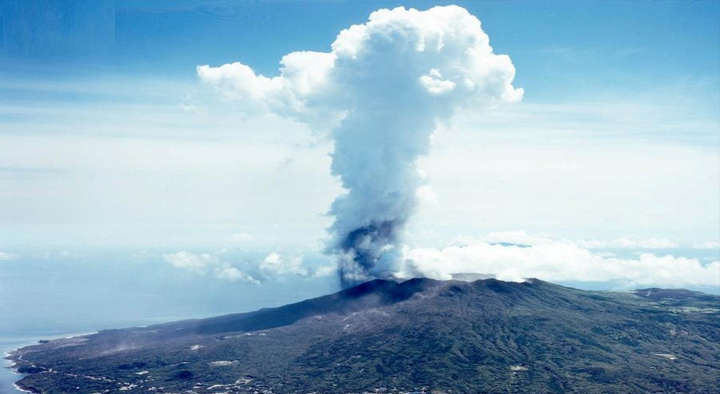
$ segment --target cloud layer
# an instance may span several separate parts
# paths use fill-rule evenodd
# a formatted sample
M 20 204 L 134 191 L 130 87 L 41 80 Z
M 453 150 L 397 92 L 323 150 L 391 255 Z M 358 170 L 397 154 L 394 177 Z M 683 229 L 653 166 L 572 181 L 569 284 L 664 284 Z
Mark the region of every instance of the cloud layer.
M 16 256 L 12 254 L 4 252 L 0 252 L 0 261 L 8 260 L 12 260 L 16 259 Z
M 206 253 L 200 254 L 196 254 L 184 251 L 179 252 L 163 254 L 163 260 L 177 268 L 185 269 L 196 272 L 201 273 L 203 272 L 209 264 L 216 262 L 215 257 Z
M 163 254 L 162 257 L 164 262 L 169 264 L 176 268 L 199 275 L 212 274 L 215 278 L 231 282 L 237 282 L 258 283 L 269 280 L 280 280 L 290 277 L 318 277 L 331 275 L 337 272 L 337 267 L 333 265 L 322 265 L 312 264 L 308 266 L 304 264 L 303 257 L 298 255 L 284 255 L 273 251 L 260 261 L 249 259 L 245 259 L 235 264 L 231 264 L 227 260 L 238 260 L 237 257 L 226 256 L 227 250 L 221 250 L 213 253 L 195 253 L 184 251 Z
M 640 252 L 636 258 L 620 258 L 610 254 L 595 253 L 577 242 L 545 236 L 533 236 L 520 232 L 492 234 L 479 240 L 461 242 L 457 245 L 440 248 L 418 248 L 406 250 L 406 264 L 399 277 L 424 276 L 439 279 L 450 279 L 455 273 L 470 273 L 491 274 L 501 280 L 518 281 L 532 277 L 550 281 L 611 282 L 621 288 L 633 288 L 651 286 L 678 288 L 685 287 L 720 286 L 720 260 L 704 264 L 699 259 Z
M 510 231 L 490 233 L 480 239 L 489 243 L 500 243 L 524 245 L 537 245 L 550 244 L 559 242 L 564 243 L 573 243 L 580 247 L 588 249 L 675 249 L 681 246 L 679 244 L 668 239 L 651 237 L 645 238 L 635 236 L 629 237 L 623 237 L 610 240 L 594 239 L 583 239 L 575 241 L 566 240 L 547 234 L 531 235 L 524 231 L 521 230 L 517 231 Z M 472 243 L 473 239 L 465 239 L 461 238 L 456 241 Z
M 647 287 L 682 288 L 700 289 L 704 291 L 711 287 L 720 288 L 720 256 L 710 251 L 697 251 L 690 257 L 678 256 L 683 251 L 688 252 L 690 245 L 682 245 L 669 240 L 634 236 L 610 240 L 572 240 L 549 234 L 533 234 L 521 230 L 492 233 L 478 237 L 460 237 L 444 246 L 432 248 L 402 246 L 397 270 L 391 274 L 394 279 L 403 280 L 415 277 L 428 277 L 442 280 L 451 279 L 460 274 L 484 274 L 508 281 L 519 281 L 533 277 L 553 282 L 599 285 L 603 288 L 628 289 Z M 233 282 L 257 283 L 295 278 L 320 277 L 334 275 L 339 267 L 310 253 L 296 250 L 291 253 L 276 251 L 248 258 L 235 255 L 226 250 L 203 253 L 179 252 L 162 254 L 164 261 L 179 269 L 198 275 L 211 275 L 216 279 Z
M 205 253 L 195 253 L 183 251 L 172 253 L 163 253 L 163 260 L 176 268 L 189 271 L 200 275 L 204 275 L 209 271 L 213 272 L 214 276 L 219 279 L 234 282 L 241 282 L 258 283 L 258 281 L 252 276 L 243 272 L 237 268 L 232 266 L 228 263 L 221 260 L 217 254 Z
M 416 166 L 416 160 L 430 150 L 430 137 L 438 123 L 445 123 L 459 109 L 477 109 L 521 100 L 524 91 L 512 87 L 515 71 L 509 56 L 495 54 L 479 20 L 460 7 L 448 6 L 421 11 L 399 7 L 392 10 L 382 9 L 371 14 L 367 22 L 342 31 L 333 43 L 331 52 L 294 52 L 282 57 L 279 76 L 270 78 L 256 73 L 247 65 L 239 63 L 226 64 L 219 67 L 200 66 L 196 69 L 201 80 L 219 89 L 225 96 L 239 101 L 246 111 L 271 112 L 307 123 L 316 130 L 330 130 L 334 142 L 332 173 L 340 178 L 343 188 L 348 192 L 335 199 L 330 212 L 335 219 L 330 229 L 331 239 L 328 249 L 339 257 L 342 283 L 349 285 L 375 277 L 391 277 L 401 259 L 400 247 L 408 221 L 418 205 L 418 190 L 424 182 Z

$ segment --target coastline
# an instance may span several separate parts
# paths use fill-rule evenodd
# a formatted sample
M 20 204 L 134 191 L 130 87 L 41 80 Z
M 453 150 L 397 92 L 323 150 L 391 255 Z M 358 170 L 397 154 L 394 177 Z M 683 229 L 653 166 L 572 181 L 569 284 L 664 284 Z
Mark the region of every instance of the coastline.
M 26 375 L 18 372 L 18 356 L 17 351 L 24 348 L 40 344 L 40 341 L 46 341 L 64 340 L 91 335 L 98 333 L 100 331 L 76 333 L 67 333 L 48 336 L 36 335 L 29 337 L 0 339 L 1 351 L 3 351 L 3 364 L 0 371 L 0 374 L 6 376 L 0 376 L 0 394 L 23 393 L 42 394 L 41 392 L 31 387 L 27 387 L 20 383 Z M 7 390 L 11 390 L 11 392 L 6 393 Z
M 19 383 L 25 376 L 17 371 L 17 361 L 12 358 L 15 351 L 24 347 L 31 346 L 39 342 L 36 341 L 25 341 L 23 342 L 7 342 L 3 344 L 12 344 L 13 348 L 3 348 L 3 362 L 1 374 L 6 375 L 4 378 L 0 375 L 0 393 L 9 394 L 4 392 L 4 390 L 15 390 L 12 392 L 32 393 L 34 392 L 27 388 L 23 388 Z M 41 393 L 33 393 L 37 394 Z
M 19 381 L 12 384 L 14 385 L 14 386 L 17 391 L 25 393 L 38 394 L 42 394 L 42 392 L 38 390 L 36 390 L 32 388 L 25 388 Z

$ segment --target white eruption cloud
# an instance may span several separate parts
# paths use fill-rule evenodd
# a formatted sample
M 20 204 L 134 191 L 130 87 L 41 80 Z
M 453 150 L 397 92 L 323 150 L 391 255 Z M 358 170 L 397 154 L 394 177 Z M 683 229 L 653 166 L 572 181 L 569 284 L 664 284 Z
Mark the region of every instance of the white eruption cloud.
M 337 255 L 342 283 L 349 285 L 375 277 L 391 277 L 398 269 L 403 256 L 401 245 L 406 226 L 418 204 L 418 189 L 424 184 L 416 166 L 417 158 L 429 152 L 431 136 L 437 125 L 448 121 L 457 110 L 475 110 L 499 104 L 516 102 L 522 99 L 523 91 L 512 86 L 515 70 L 509 56 L 495 54 L 479 20 L 461 7 L 449 6 L 420 11 L 402 8 L 379 10 L 371 14 L 367 22 L 342 31 L 333 43 L 331 52 L 293 52 L 282 57 L 279 76 L 269 77 L 257 74 L 247 65 L 239 63 L 226 64 L 219 67 L 199 66 L 197 70 L 201 80 L 219 89 L 225 96 L 239 101 L 244 110 L 270 112 L 305 122 L 316 130 L 329 132 L 335 144 L 332 156 L 332 173 L 338 176 L 347 192 L 336 199 L 330 211 L 335 220 L 330 229 L 331 239 L 328 250 Z

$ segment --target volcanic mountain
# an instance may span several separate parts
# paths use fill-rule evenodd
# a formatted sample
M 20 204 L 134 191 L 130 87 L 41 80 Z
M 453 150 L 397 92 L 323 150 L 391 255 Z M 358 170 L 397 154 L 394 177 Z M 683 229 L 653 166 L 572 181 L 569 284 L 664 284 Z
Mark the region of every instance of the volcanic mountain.
M 367 392 L 408 393 L 713 393 L 720 387 L 720 297 L 685 290 L 645 289 L 625 293 L 581 291 L 533 279 L 518 284 L 490 279 L 471 282 L 415 279 L 400 283 L 378 279 L 337 293 L 277 308 L 200 320 L 193 320 L 146 327 L 103 331 L 93 335 L 49 341 L 17 350 L 9 355 L 18 371 L 27 374 L 18 385 L 30 391 L 40 393 L 360 393 Z

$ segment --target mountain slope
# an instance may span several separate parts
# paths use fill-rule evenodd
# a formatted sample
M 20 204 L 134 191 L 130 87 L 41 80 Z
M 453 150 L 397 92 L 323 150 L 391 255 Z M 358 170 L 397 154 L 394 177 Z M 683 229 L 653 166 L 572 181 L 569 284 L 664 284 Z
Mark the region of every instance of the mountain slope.
M 19 370 L 30 373 L 21 383 L 24 387 L 44 393 L 90 392 L 166 392 L 224 393 L 233 392 L 299 393 L 357 393 L 376 390 L 407 392 L 415 390 L 460 393 L 564 392 L 602 393 L 663 392 L 712 393 L 720 383 L 720 297 L 677 290 L 645 289 L 630 293 L 587 292 L 533 280 L 519 284 L 490 279 L 471 282 L 416 279 L 401 283 L 377 280 L 328 296 L 256 312 L 132 329 L 104 331 L 90 336 L 50 342 L 18 350 L 11 355 Z

